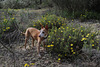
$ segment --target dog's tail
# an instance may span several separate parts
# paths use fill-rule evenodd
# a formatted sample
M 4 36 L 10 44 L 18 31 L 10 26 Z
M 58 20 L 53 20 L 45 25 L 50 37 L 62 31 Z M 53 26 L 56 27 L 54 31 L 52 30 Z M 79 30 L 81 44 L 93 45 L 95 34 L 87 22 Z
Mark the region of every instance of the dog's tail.
M 21 35 L 25 35 L 25 33 L 23 32 L 21 32 Z

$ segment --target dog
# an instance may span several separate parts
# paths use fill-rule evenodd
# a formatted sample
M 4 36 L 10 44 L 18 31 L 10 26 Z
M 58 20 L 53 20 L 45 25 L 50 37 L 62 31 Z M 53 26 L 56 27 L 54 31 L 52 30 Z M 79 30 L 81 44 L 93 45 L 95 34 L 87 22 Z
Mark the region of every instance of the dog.
M 46 40 L 48 36 L 48 23 L 44 28 L 42 24 L 40 24 L 41 26 L 41 30 L 39 30 L 35 28 L 29 27 L 31 28 L 27 28 L 25 33 L 23 33 L 25 36 L 25 48 L 26 50 L 26 45 L 29 38 L 30 36 L 32 39 L 32 43 L 34 48 L 34 41 L 37 40 L 37 50 L 38 56 L 42 56 L 40 54 L 40 45 L 42 41 L 43 43 L 43 51 L 46 51 L 45 44 Z

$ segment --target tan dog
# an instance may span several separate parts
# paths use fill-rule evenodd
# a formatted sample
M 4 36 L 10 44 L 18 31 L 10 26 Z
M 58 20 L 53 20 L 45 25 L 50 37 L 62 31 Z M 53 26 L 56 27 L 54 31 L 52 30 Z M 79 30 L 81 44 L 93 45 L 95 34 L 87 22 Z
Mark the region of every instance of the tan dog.
M 40 46 L 41 42 L 43 42 L 43 46 L 44 50 L 43 48 L 44 52 L 46 50 L 45 47 L 45 40 L 47 39 L 48 35 L 48 26 L 47 24 L 44 28 L 42 24 L 41 23 L 41 30 L 39 30 L 35 28 L 28 28 L 24 34 L 25 34 L 25 47 L 26 49 L 26 44 L 30 36 L 32 37 L 32 43 L 34 47 L 34 42 L 36 39 L 38 43 L 37 44 L 37 51 L 39 56 L 41 56 L 40 53 Z

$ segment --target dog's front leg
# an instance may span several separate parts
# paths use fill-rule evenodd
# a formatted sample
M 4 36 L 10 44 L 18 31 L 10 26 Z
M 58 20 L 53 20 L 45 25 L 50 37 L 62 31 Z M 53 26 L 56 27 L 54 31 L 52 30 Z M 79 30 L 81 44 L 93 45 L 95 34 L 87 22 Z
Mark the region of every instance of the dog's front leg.
M 38 42 L 37 45 L 37 52 L 39 57 L 41 57 L 40 52 L 40 42 Z
M 43 44 L 43 51 L 46 52 L 46 47 L 45 49 L 46 46 L 44 41 Z

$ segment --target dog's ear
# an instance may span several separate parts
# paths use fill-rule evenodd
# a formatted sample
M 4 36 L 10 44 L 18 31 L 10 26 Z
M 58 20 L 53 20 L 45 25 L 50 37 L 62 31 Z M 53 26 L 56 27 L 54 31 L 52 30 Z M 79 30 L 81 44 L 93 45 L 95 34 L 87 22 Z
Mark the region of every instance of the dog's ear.
M 48 30 L 48 24 L 46 24 L 45 29 Z
M 41 28 L 42 30 L 43 26 L 40 22 Z

